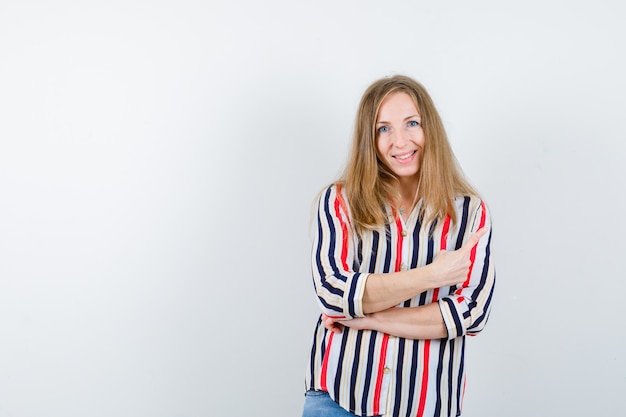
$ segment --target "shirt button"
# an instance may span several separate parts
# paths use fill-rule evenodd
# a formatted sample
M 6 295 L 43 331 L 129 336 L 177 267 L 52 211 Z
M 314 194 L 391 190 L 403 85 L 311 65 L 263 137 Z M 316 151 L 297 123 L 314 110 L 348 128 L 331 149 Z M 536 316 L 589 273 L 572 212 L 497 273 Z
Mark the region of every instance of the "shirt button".
M 400 270 L 404 271 L 405 269 L 406 271 L 406 264 L 404 263 L 403 262 L 400 266 Z
M 408 233 L 407 232 L 406 230 L 402 230 L 401 234 L 402 234 L 403 237 L 406 237 Z
M 383 370 L 385 374 L 389 374 L 390 373 L 390 369 L 387 367 L 385 367 L 384 370 Z

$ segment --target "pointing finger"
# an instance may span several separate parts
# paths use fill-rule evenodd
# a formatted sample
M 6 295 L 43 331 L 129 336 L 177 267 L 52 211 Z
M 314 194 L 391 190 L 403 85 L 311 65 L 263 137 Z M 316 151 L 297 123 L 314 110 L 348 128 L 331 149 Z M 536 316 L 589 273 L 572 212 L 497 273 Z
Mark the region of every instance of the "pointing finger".
M 487 232 L 487 228 L 484 228 L 484 227 L 471 234 L 470 236 L 463 246 L 463 249 L 472 249 Z

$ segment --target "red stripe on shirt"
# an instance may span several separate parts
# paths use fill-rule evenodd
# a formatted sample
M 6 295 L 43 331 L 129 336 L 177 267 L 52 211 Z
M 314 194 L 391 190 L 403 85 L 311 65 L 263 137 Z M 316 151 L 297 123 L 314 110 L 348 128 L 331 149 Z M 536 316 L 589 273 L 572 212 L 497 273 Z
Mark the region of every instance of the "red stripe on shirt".
M 428 370 L 430 351 L 430 340 L 424 340 L 424 356 L 422 376 L 422 380 L 420 398 L 417 415 L 418 417 L 422 417 L 424 412 L 428 386 Z M 447 238 L 451 222 L 451 217 L 447 215 L 443 225 L 440 243 L 440 250 L 443 251 L 447 249 Z M 439 290 L 437 287 L 433 292 L 432 303 L 438 302 L 438 294 Z
M 440 245 L 440 250 L 446 250 L 447 246 L 447 238 L 450 227 L 451 222 L 451 218 L 450 216 L 446 216 L 443 227 Z
M 345 209 L 345 203 L 341 195 L 341 187 L 338 185 L 336 197 L 334 202 L 334 206 L 336 215 L 339 220 L 342 233 L 342 237 L 341 258 L 342 266 L 346 272 L 350 270 L 347 264 L 348 237 L 348 232 L 347 225 L 343 218 L 341 214 L 341 209 Z
M 402 223 L 400 217 L 396 215 L 396 225 L 398 233 L 398 238 L 397 242 L 396 247 L 397 254 L 395 266 L 395 272 L 401 271 L 400 270 L 401 262 L 402 258 L 403 238 L 402 234 L 403 228 Z
M 379 415 L 380 404 L 382 385 L 382 381 L 384 374 L 385 362 L 386 354 L 388 343 L 389 336 L 386 334 L 384 334 L 381 344 L 381 351 L 379 361 L 378 371 L 375 389 L 374 398 L 374 415 Z
M 322 390 L 328 392 L 327 385 L 327 376 L 328 362 L 330 354 L 330 350 L 334 334 L 334 332 L 330 332 L 330 333 L 324 357 L 322 364 L 320 375 L 320 385 Z
M 470 279 L 472 272 L 476 255 L 477 247 L 478 243 L 471 249 L 470 256 L 470 265 L 468 273 L 467 278 L 464 282 L 461 288 L 456 290 L 457 295 L 461 294 L 463 288 L 467 288 L 469 285 Z M 484 203 L 485 202 L 481 202 L 481 216 L 479 226 L 477 230 L 479 230 L 485 226 L 486 220 L 486 209 Z
M 337 191 L 336 198 L 339 199 L 340 204 L 342 209 L 345 213 L 348 213 L 347 205 L 346 205 L 342 192 L 341 193 L 342 188 L 341 184 L 337 184 Z M 350 222 L 350 220 L 348 217 L 348 222 Z
M 379 415 L 382 384 L 384 374 L 386 355 L 389 337 L 387 334 L 384 334 L 381 344 L 381 352 L 379 360 L 378 370 L 374 394 L 374 414 Z M 398 237 L 396 245 L 396 249 L 397 253 L 394 272 L 399 272 L 401 269 L 403 238 L 402 234 L 403 228 L 402 221 L 394 209 L 394 215 L 396 219 L 396 225 L 398 233 Z
M 425 404 L 427 395 L 428 379 L 428 368 L 430 345 L 430 340 L 424 340 L 424 358 L 423 363 L 422 382 L 419 402 L 417 416 L 422 417 L 424 412 Z

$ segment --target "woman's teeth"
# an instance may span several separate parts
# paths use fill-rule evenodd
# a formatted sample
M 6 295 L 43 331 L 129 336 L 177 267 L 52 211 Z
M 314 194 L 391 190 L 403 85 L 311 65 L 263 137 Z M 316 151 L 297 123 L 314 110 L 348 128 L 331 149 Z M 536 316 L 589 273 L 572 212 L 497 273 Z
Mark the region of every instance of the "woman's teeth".
M 414 153 L 415 152 L 410 152 L 410 153 L 402 155 L 396 155 L 395 158 L 398 159 L 403 160 L 407 159 L 413 155 Z

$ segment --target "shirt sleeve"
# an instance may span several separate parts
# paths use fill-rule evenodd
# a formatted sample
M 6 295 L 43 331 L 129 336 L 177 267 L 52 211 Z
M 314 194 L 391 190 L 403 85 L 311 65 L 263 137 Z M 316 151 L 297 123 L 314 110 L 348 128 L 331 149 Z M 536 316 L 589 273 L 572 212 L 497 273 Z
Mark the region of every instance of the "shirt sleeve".
M 495 284 L 495 269 L 491 257 L 491 243 L 492 235 L 490 215 L 484 202 L 480 201 L 475 213 L 470 230 L 465 236 L 464 240 L 473 232 L 485 226 L 488 231 L 471 251 L 470 257 L 471 265 L 467 280 L 461 285 L 457 286 L 455 291 L 439 300 L 439 305 L 448 333 L 447 340 L 466 335 L 475 335 L 483 329 L 488 319 L 491 307 L 491 303 Z
M 347 207 L 339 185 L 332 185 L 321 194 L 318 202 L 316 224 L 312 253 L 312 274 L 316 293 L 322 312 L 331 317 L 340 317 L 349 319 L 364 316 L 362 303 L 366 280 L 369 274 L 353 270 L 355 250 L 351 232 L 350 219 Z

